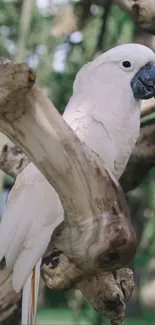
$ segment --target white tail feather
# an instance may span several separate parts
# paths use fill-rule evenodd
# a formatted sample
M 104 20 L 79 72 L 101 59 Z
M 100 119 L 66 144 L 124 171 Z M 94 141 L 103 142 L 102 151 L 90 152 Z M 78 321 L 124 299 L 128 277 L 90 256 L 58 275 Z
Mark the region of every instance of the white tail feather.
M 33 269 L 31 274 L 27 280 L 25 284 L 23 289 L 22 304 L 22 325 L 35 325 L 36 323 L 37 306 L 39 291 L 40 276 L 40 272 L 41 258 L 39 261 Z

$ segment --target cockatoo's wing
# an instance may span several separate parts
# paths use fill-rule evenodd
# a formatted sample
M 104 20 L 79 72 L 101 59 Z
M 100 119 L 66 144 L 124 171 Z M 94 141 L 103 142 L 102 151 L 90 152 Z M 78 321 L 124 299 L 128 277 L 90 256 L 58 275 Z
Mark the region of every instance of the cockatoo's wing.
M 0 257 L 6 256 L 6 264 L 9 268 L 14 266 L 13 273 L 13 287 L 18 292 L 20 291 L 36 263 L 40 260 L 46 249 L 54 229 L 63 219 L 63 210 L 58 196 L 54 189 L 47 181 L 37 168 L 31 163 L 19 174 L 13 187 L 9 195 L 7 205 L 3 215 L 2 222 L 0 228 Z
M 13 287 L 18 293 L 23 286 L 22 303 L 22 325 L 29 324 L 33 325 L 36 324 L 36 316 L 38 295 L 39 291 L 41 258 L 45 251 L 54 229 L 63 219 L 63 210 L 58 197 L 54 189 L 34 165 L 30 164 L 25 168 L 28 163 L 27 156 L 25 162 L 25 155 L 14 145 L 7 144 L 3 147 L 0 159 L 2 169 L 8 172 L 16 177 L 16 182 L 9 195 L 6 207 L 4 212 L 0 229 L 0 252 L 1 256 L 5 255 L 7 267 L 13 267 Z M 18 172 L 19 163 L 21 164 L 21 158 L 23 165 L 23 169 Z
M 0 228 L 0 259 L 6 254 L 8 249 L 13 242 L 17 240 L 21 241 L 25 239 L 21 238 L 21 227 L 25 234 L 30 224 L 30 220 L 29 215 L 25 219 L 24 216 L 25 211 L 24 207 L 29 195 L 27 191 L 27 187 L 26 186 L 22 186 L 19 188 L 13 187 L 9 194 L 7 204 L 3 214 L 1 223 Z M 16 250 L 12 253 L 16 256 Z M 16 205 L 18 201 L 18 211 Z M 13 261 L 15 258 L 13 255 L 12 257 Z M 22 248 L 20 244 L 18 248 Z M 17 234 L 19 234 L 19 239 L 17 235 Z
M 57 225 L 61 222 L 59 218 L 52 226 L 41 227 L 38 233 L 36 238 L 33 240 L 31 240 L 31 245 L 28 245 L 28 247 L 25 243 L 15 263 L 13 271 L 13 287 L 17 293 L 18 292 L 19 292 L 23 286 L 31 272 L 33 268 L 44 253 L 47 247 L 51 237 L 52 233 Z M 38 231 L 38 229 L 35 230 Z

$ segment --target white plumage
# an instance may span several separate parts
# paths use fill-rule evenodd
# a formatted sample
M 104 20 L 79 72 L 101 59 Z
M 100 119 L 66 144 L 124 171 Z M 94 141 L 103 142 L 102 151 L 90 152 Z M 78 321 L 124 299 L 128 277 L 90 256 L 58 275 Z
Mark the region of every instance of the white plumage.
M 119 179 L 125 168 L 130 155 L 139 134 L 140 118 L 140 111 L 141 101 L 138 101 L 134 98 L 130 84 L 133 77 L 140 68 L 148 62 L 155 60 L 155 55 L 153 51 L 144 46 L 135 44 L 127 44 L 115 48 L 97 57 L 94 61 L 87 64 L 80 70 L 76 77 L 73 88 L 73 94 L 67 106 L 63 117 L 83 142 L 84 142 L 93 150 L 99 154 L 118 179 Z M 122 62 L 128 60 L 131 62 L 131 68 L 126 69 L 122 66 Z
M 13 286 L 16 291 L 19 292 L 29 275 L 33 267 L 39 260 L 44 253 L 46 249 L 52 233 L 55 228 L 63 219 L 63 210 L 57 194 L 54 189 L 35 166 L 34 164 L 30 163 L 17 177 L 13 188 L 9 194 L 7 203 L 2 220 L 0 228 L 1 243 L 0 248 L 0 260 L 4 255 L 5 250 L 6 263 L 7 267 L 14 267 L 13 278 Z M 2 229 L 7 229 L 7 232 L 2 231 Z M 32 255 L 33 257 L 33 263 L 32 260 Z
M 140 111 L 141 101 L 134 98 L 130 82 L 139 69 L 148 62 L 155 61 L 155 55 L 151 50 L 143 46 L 134 44 L 130 44 L 117 47 L 100 56 L 92 62 L 84 66 L 77 75 L 74 83 L 73 94 L 67 106 L 63 117 L 65 120 L 76 133 L 83 143 L 84 142 L 102 158 L 109 168 L 115 175 L 119 179 L 124 170 L 139 133 L 140 119 Z M 0 227 L 0 260 L 5 254 L 7 266 L 13 268 L 13 286 L 16 291 L 20 291 L 31 274 L 33 268 L 43 255 L 46 249 L 54 229 L 63 219 L 63 210 L 58 196 L 54 189 L 34 165 L 30 163 L 17 177 L 15 184 L 9 195 L 7 203 Z M 131 65 L 130 69 L 125 69 L 121 63 L 125 60 L 130 61 Z M 26 290 L 24 296 L 30 294 L 30 290 Z M 28 319 L 26 314 L 23 319 Z M 29 289 L 31 284 L 27 282 Z

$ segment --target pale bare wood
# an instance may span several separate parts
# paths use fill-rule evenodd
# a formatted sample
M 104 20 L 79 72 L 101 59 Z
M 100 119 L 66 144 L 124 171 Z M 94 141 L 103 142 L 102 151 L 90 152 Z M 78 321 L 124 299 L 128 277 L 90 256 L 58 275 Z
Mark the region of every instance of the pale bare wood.
M 125 304 L 129 299 L 131 295 L 134 288 L 134 283 L 133 274 L 131 270 L 127 268 L 122 268 L 124 269 L 119 270 L 114 274 L 110 273 L 106 273 L 98 276 L 92 277 L 87 278 L 86 280 L 81 282 L 77 284 L 76 288 L 78 288 L 88 300 L 91 305 L 98 311 L 102 313 L 107 318 L 111 319 L 112 324 L 118 324 L 123 321 L 125 314 Z
M 145 29 L 153 34 L 155 34 L 155 1 L 153 0 L 114 0 L 115 3 L 122 8 L 130 12 L 133 19 L 136 24 Z
M 64 254 L 73 259 L 76 264 L 80 264 L 80 272 L 91 272 L 99 268 L 111 269 L 111 263 L 104 263 L 104 253 L 111 252 L 113 245 L 119 249 L 119 264 L 116 260 L 114 264 L 120 267 L 127 264 L 131 259 L 135 252 L 135 237 L 131 224 L 128 210 L 123 193 L 113 175 L 108 173 L 101 159 L 84 145 L 80 141 L 74 133 L 65 122 L 46 95 L 34 84 L 34 76 L 31 70 L 24 64 L 19 65 L 8 63 L 0 66 L 0 74 L 2 70 L 4 84 L 0 83 L 0 129 L 14 142 L 18 144 L 29 157 L 37 166 L 48 180 L 55 188 L 58 193 L 64 208 L 65 216 L 65 225 L 58 239 L 55 239 L 57 248 L 63 249 Z M 96 232 L 100 234 L 98 242 L 96 244 Z M 10 78 L 10 73 L 13 78 Z
M 34 84 L 35 77 L 32 71 L 24 64 L 18 64 L 6 63 L 1 59 L 0 72 L 1 77 L 0 84 L 0 129 L 29 156 L 30 160 L 34 162 L 48 180 L 55 188 L 58 193 L 64 208 L 65 216 L 65 220 L 55 231 L 45 255 L 46 260 L 42 266 L 44 275 L 47 275 L 47 259 L 51 259 L 52 251 L 54 247 L 62 253 L 59 262 L 59 267 L 54 269 L 52 276 L 53 285 L 55 280 L 55 288 L 60 288 L 60 280 L 61 282 L 61 288 L 69 287 L 85 278 L 89 275 L 101 274 L 101 272 L 114 270 L 125 265 L 131 260 L 135 253 L 135 236 L 131 225 L 129 213 L 123 193 L 118 183 L 112 174 L 108 170 L 100 158 L 83 144 L 65 122 L 46 95 Z M 67 276 L 61 281 L 64 274 Z M 63 255 L 66 259 L 64 264 Z
M 117 5 L 124 10 L 128 11 L 131 15 L 131 17 L 137 26 L 150 33 L 151 34 L 155 35 L 155 1 L 153 0 L 113 0 L 113 3 Z M 90 15 L 90 8 L 92 4 L 96 4 L 96 5 L 104 7 L 106 2 L 105 0 L 82 0 L 80 4 L 84 12 L 83 14 L 82 21 L 80 25 L 86 24 Z M 75 13 L 76 11 L 76 4 L 75 6 Z
M 152 98 L 148 100 L 142 102 L 141 113 L 141 117 L 144 117 L 154 112 L 155 112 L 155 98 Z
M 12 271 L 5 268 L 0 270 L 0 322 L 2 322 L 12 316 L 12 314 L 18 310 L 19 308 L 19 302 L 21 298 L 21 293 L 18 294 L 13 290 L 12 285 Z

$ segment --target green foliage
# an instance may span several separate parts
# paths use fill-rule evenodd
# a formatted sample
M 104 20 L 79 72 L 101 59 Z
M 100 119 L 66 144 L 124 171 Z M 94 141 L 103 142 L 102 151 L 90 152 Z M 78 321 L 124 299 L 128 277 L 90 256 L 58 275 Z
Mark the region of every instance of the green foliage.
M 48 91 L 49 96 L 53 99 L 54 103 L 61 113 L 63 112 L 68 101 L 72 93 L 72 85 L 76 74 L 80 67 L 93 58 L 97 40 L 102 22 L 101 19 L 103 11 L 102 7 L 96 7 L 92 18 L 83 30 L 83 41 L 78 45 L 70 45 L 70 49 L 66 58 L 64 70 L 62 73 L 52 72 L 52 61 L 57 45 L 65 42 L 65 37 L 54 38 L 51 33 L 54 15 L 43 15 L 39 9 L 36 6 L 33 11 L 30 34 L 27 39 L 25 54 L 25 61 L 35 69 L 37 77 L 37 83 Z M 18 37 L 18 30 L 20 15 L 20 8 L 16 7 L 14 1 L 9 1 L 1 0 L 0 15 L 0 56 L 5 56 L 14 60 L 15 48 Z M 111 47 L 116 45 L 116 43 L 131 42 L 133 35 L 133 24 L 128 14 L 113 4 L 109 17 L 106 34 L 103 43 L 103 52 Z

